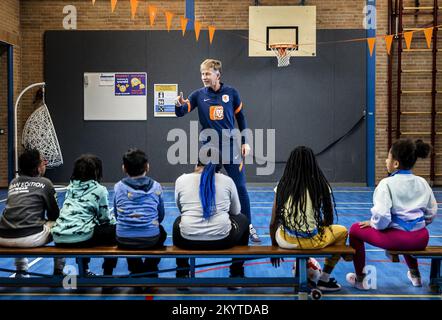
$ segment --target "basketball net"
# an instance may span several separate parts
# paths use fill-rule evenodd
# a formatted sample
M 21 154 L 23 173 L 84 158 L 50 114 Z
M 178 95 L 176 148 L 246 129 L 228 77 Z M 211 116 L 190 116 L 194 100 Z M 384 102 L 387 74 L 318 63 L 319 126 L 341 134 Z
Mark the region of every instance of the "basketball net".
M 271 50 L 274 52 L 277 58 L 278 62 L 278 67 L 286 67 L 290 64 L 290 60 L 291 54 L 296 48 L 296 46 L 291 44 L 272 44 L 274 45 L 270 45 Z
M 24 126 L 22 137 L 22 143 L 25 148 L 33 148 L 39 150 L 43 159 L 48 160 L 47 167 L 51 168 L 57 167 L 63 164 L 63 159 L 60 147 L 54 127 L 46 104 L 44 102 L 41 106 L 33 112 L 26 122 Z

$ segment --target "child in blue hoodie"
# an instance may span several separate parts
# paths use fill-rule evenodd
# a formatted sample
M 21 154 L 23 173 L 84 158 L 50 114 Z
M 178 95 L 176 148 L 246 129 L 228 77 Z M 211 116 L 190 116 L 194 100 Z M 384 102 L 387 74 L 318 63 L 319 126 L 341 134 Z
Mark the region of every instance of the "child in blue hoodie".
M 149 170 L 149 166 L 147 157 L 145 153 L 138 149 L 131 149 L 123 155 L 123 170 L 128 176 L 117 183 L 114 188 L 115 193 L 114 200 L 114 210 L 117 221 L 116 233 L 118 246 L 125 249 L 149 249 L 162 247 L 167 237 L 165 230 L 160 224 L 164 217 L 164 205 L 162 197 L 162 189 L 160 184 L 146 175 Z M 131 274 L 158 271 L 159 258 L 145 258 L 144 262 L 141 258 L 128 258 L 128 267 Z M 151 277 L 158 277 L 158 273 L 148 275 Z

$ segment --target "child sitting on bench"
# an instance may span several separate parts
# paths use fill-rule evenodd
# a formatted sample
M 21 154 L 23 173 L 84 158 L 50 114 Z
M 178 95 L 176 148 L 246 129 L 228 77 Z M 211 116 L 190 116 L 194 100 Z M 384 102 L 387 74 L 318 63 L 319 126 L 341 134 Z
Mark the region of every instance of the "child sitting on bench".
M 47 161 L 42 156 L 38 150 L 34 149 L 26 149 L 19 157 L 18 162 L 19 176 L 11 181 L 8 192 L 8 196 L 5 209 L 0 220 L 0 245 L 6 247 L 28 248 L 43 246 L 53 240 L 50 231 L 55 221 L 59 216 L 59 208 L 55 196 L 55 190 L 51 181 L 43 176 L 45 174 Z M 30 277 L 26 272 L 28 269 L 28 262 L 27 258 L 16 258 L 15 261 L 17 272 L 15 277 Z M 54 275 L 63 275 L 63 270 L 65 262 L 64 258 L 54 258 Z
M 294 149 L 291 153 L 282 176 L 275 191 L 276 195 L 273 206 L 270 227 L 270 233 L 272 245 L 287 249 L 320 249 L 332 245 L 345 245 L 348 233 L 344 226 L 333 224 L 335 208 L 333 193 L 329 184 L 318 164 L 312 150 L 307 147 L 301 146 Z M 319 289 L 325 291 L 338 291 L 341 287 L 330 275 L 341 256 L 335 255 L 331 258 L 326 258 L 322 272 L 316 285 Z M 279 266 L 279 258 L 271 259 L 274 266 Z
M 162 247 L 168 235 L 161 224 L 164 217 L 164 203 L 162 197 L 162 188 L 159 183 L 147 176 L 149 169 L 149 165 L 147 157 L 145 153 L 138 149 L 131 149 L 123 155 L 123 170 L 128 176 L 117 183 L 114 188 L 115 193 L 114 200 L 114 213 L 117 220 L 116 232 L 118 247 L 126 249 L 145 249 L 158 248 Z M 158 271 L 158 265 L 161 258 L 145 258 L 144 262 L 141 258 L 127 258 L 128 268 L 131 274 Z M 149 277 L 158 277 L 157 272 L 149 275 Z
M 353 261 L 356 273 L 349 273 L 346 280 L 358 289 L 363 290 L 369 289 L 364 280 L 365 254 L 365 243 L 388 250 L 425 250 L 429 240 L 429 234 L 426 226 L 432 222 L 436 215 L 438 207 L 432 189 L 424 178 L 414 175 L 411 171 L 418 158 L 426 158 L 430 151 L 430 145 L 420 140 L 414 142 L 409 139 L 403 139 L 395 142 L 390 149 L 385 165 L 390 176 L 380 181 L 373 194 L 373 203 L 370 220 L 353 224 L 350 229 L 350 244 L 356 251 Z M 408 255 L 404 255 L 405 260 L 409 269 L 407 275 L 413 286 L 418 287 L 422 285 L 417 259 Z
M 249 222 L 246 216 L 240 213 L 241 207 L 236 187 L 233 181 L 230 177 L 220 173 L 221 163 L 219 153 L 212 149 L 210 159 L 206 161 L 200 159 L 193 173 L 183 174 L 175 182 L 175 200 L 181 215 L 175 221 L 173 227 L 173 244 L 179 248 L 193 250 L 212 250 L 227 249 L 239 245 L 248 245 L 248 231 Z M 234 258 L 230 267 L 230 277 L 244 277 L 244 263 L 242 259 Z M 189 263 L 187 258 L 177 258 L 177 266 L 180 270 L 176 272 L 176 277 L 189 277 Z M 212 163 L 211 159 L 216 159 Z
M 73 172 L 67 190 L 64 203 L 59 216 L 52 230 L 54 241 L 57 247 L 75 248 L 90 247 L 104 245 L 115 245 L 115 218 L 109 214 L 108 195 L 108 190 L 98 182 L 102 179 L 102 162 L 96 155 L 87 154 L 79 157 L 75 162 Z M 112 275 L 117 262 L 117 258 L 104 258 L 103 267 L 104 275 Z M 79 258 L 76 263 L 82 262 L 83 266 L 82 272 L 87 276 L 95 276 L 89 269 L 90 258 Z

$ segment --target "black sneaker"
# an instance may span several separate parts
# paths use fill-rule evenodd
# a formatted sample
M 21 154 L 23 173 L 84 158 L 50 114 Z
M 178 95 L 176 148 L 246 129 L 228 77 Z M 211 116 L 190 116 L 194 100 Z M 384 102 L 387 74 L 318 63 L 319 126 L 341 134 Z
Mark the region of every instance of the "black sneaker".
M 26 273 L 28 272 L 25 270 L 26 271 L 17 270 L 16 275 L 15 273 L 15 278 L 30 278 L 30 275 Z
M 68 275 L 62 271 L 64 270 L 62 270 L 58 269 L 54 269 L 53 274 L 54 277 L 64 277 Z
M 106 295 L 108 294 L 112 294 L 113 290 L 116 287 L 109 286 L 111 287 L 102 287 L 102 294 Z
M 228 290 L 233 291 L 237 291 L 242 289 L 242 287 L 240 286 L 231 286 L 227 287 Z
M 85 270 L 84 275 L 86 277 L 94 277 L 97 275 L 89 270 Z
M 261 242 L 261 240 L 258 234 L 257 233 L 256 229 L 254 228 L 252 224 L 250 224 L 249 227 L 249 236 L 251 241 L 254 242 Z
M 146 276 L 146 277 L 151 278 L 159 278 L 158 268 L 154 269 L 148 269 L 144 270 L 145 273 L 149 273 Z
M 231 286 L 227 287 L 228 290 L 232 290 L 232 291 L 236 290 L 240 290 L 243 288 L 240 286 Z M 230 278 L 245 278 L 244 274 L 240 275 L 230 275 Z
M 113 274 L 113 268 L 110 269 L 106 268 L 107 269 L 103 269 L 103 275 L 106 276 L 112 276 Z
M 308 282 L 308 284 L 307 284 L 309 288 L 316 288 L 317 286 L 317 284 L 313 281 L 309 279 L 307 280 Z
M 191 276 L 188 274 L 183 274 L 177 273 L 176 276 L 176 278 L 188 278 Z M 177 290 L 180 291 L 190 291 L 190 288 L 189 287 L 181 286 L 182 287 L 177 287 Z
M 328 291 L 332 292 L 334 291 L 338 291 L 342 288 L 341 287 L 334 278 L 330 278 L 328 282 L 327 282 L 320 280 L 317 283 L 317 288 L 322 291 Z
M 134 293 L 139 294 L 143 294 L 147 292 L 148 291 L 148 287 L 140 287 L 136 286 L 138 287 L 134 287 Z
M 138 272 L 131 272 L 129 273 L 131 277 L 136 278 L 140 278 L 145 277 L 147 276 L 141 274 L 145 272 L 139 271 L 141 272 L 136 271 Z

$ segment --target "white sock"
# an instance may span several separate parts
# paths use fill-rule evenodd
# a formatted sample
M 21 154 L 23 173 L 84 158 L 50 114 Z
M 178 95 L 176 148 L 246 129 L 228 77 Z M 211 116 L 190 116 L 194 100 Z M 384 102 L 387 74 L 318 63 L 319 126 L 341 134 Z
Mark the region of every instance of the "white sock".
M 328 273 L 322 272 L 319 279 L 320 281 L 329 282 L 330 276 L 330 274 Z

